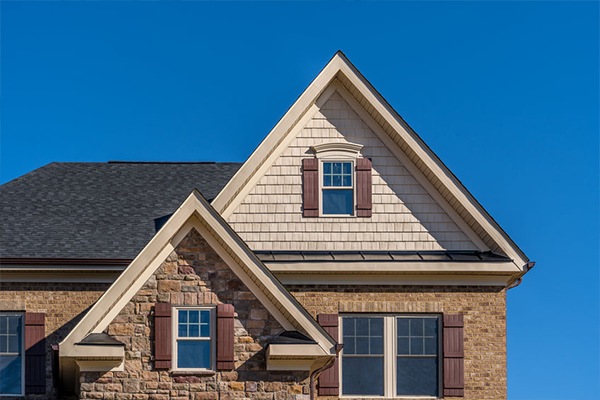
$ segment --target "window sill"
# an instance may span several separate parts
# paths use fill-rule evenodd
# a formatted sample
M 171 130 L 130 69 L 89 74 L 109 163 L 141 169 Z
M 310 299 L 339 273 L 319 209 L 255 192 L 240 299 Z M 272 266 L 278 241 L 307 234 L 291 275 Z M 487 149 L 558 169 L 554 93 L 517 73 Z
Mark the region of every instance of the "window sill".
M 200 376 L 211 376 L 216 374 L 216 371 L 212 370 L 173 370 L 172 369 L 171 374 L 177 376 L 191 375 Z

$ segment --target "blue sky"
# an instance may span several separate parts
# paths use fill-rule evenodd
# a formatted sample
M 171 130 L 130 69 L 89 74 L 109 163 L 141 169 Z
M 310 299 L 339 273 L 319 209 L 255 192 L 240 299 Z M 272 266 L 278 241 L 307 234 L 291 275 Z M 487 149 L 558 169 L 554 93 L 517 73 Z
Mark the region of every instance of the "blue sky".
M 80 2 L 1 2 L 1 90 L 2 102 L 0 179 L 3 183 L 53 161 L 155 160 L 160 161 L 244 161 L 338 48 L 347 56 L 440 157 L 537 265 L 519 287 L 508 292 L 508 382 L 510 399 L 599 399 L 599 301 L 599 35 L 598 2 L 348 2 L 338 3 Z

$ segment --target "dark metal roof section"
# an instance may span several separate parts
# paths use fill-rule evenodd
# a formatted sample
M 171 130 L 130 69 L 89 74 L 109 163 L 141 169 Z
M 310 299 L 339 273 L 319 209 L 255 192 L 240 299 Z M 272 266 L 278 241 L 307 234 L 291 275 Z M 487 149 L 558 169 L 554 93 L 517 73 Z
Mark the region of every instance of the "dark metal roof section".
M 270 344 L 317 344 L 317 342 L 305 335 L 297 331 L 284 331 L 270 341 Z
M 255 251 L 255 253 L 261 261 L 266 263 L 315 262 L 508 262 L 512 261 L 510 258 L 490 252 L 470 251 L 357 251 Z
M 126 345 L 109 335 L 105 333 L 89 333 L 81 342 L 75 343 L 78 345 L 98 345 L 113 346 L 117 345 L 124 346 Z
M 174 211 L 178 208 L 194 189 L 198 189 L 208 200 L 213 200 L 239 168 L 242 163 L 167 163 L 145 162 L 111 162 L 107 163 L 51 163 L 5 184 L 0 187 L 0 258 L 37 258 L 134 259 Z

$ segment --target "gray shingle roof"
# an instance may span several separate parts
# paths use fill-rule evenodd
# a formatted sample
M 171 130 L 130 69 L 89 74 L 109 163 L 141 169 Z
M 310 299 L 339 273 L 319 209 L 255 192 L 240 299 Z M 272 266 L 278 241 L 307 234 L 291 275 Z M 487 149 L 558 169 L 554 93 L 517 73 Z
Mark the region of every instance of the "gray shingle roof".
M 134 258 L 155 234 L 159 225 L 181 205 L 193 189 L 197 189 L 210 201 L 215 197 L 240 167 L 241 163 L 110 163 L 51 163 L 5 184 L 0 187 L 0 257 L 7 258 L 31 257 L 36 258 Z

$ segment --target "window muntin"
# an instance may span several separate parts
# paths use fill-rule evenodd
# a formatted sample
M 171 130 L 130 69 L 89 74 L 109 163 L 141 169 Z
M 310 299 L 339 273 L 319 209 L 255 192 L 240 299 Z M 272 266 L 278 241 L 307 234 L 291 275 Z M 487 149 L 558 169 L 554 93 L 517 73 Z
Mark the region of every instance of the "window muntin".
M 174 369 L 183 370 L 207 370 L 214 369 L 215 349 L 215 335 L 214 308 L 202 307 L 175 308 L 174 329 L 175 343 L 174 356 Z
M 23 355 L 24 351 L 23 347 L 24 343 L 23 337 L 24 333 L 23 322 L 23 314 L 17 313 L 0 313 L 0 395 L 23 395 L 24 364 Z
M 349 161 L 322 161 L 322 215 L 353 215 L 354 206 L 353 173 L 353 162 Z
M 341 393 L 343 397 L 370 396 L 398 397 L 409 396 L 437 396 L 440 391 L 440 326 L 440 317 L 436 315 L 374 315 L 370 316 L 356 315 L 341 316 L 340 332 L 344 346 L 340 365 Z

